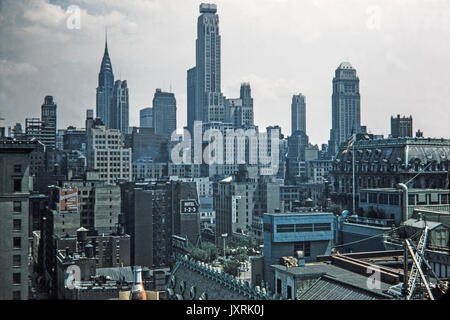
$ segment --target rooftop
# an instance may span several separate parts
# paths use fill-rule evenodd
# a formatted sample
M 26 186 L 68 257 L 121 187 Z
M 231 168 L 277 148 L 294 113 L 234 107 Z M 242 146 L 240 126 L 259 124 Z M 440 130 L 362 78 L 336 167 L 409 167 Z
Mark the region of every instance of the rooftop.
M 304 278 L 305 279 L 318 277 L 323 282 L 333 282 L 335 287 L 338 286 L 350 288 L 359 292 L 365 292 L 365 294 L 379 298 L 390 298 L 390 296 L 384 293 L 383 290 L 388 290 L 391 284 L 380 281 L 380 285 L 379 288 L 368 288 L 367 284 L 370 275 L 368 272 L 367 276 L 356 273 L 332 264 L 328 262 L 319 262 L 315 263 L 309 263 L 301 267 L 292 267 L 288 268 L 280 265 L 272 265 L 271 268 L 280 272 L 291 274 L 298 279 Z M 314 286 L 309 289 L 305 292 L 311 291 Z
M 200 13 L 215 13 L 217 12 L 217 8 L 216 4 L 203 3 L 201 4 L 200 5 Z
M 342 62 L 338 67 L 338 69 L 354 69 L 352 65 L 348 62 Z

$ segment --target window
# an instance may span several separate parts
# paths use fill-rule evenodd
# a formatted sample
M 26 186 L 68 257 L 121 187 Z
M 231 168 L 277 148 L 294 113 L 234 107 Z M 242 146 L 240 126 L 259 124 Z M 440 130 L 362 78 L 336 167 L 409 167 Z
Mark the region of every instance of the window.
M 14 255 L 13 258 L 13 267 L 20 267 L 21 265 L 21 256 L 19 255 Z
M 281 294 L 282 288 L 282 283 L 281 279 L 277 279 L 277 293 L 280 294 Z
M 13 231 L 21 231 L 22 227 L 21 229 L 21 220 L 19 219 L 14 219 L 13 222 Z
M 21 192 L 22 190 L 21 183 L 21 179 L 15 179 L 13 180 L 14 182 L 14 192 Z
M 13 240 L 13 248 L 21 248 L 21 238 L 19 237 L 14 237 Z
M 415 205 L 415 195 L 408 195 L 408 205 Z
M 21 282 L 21 274 L 19 273 L 13 273 L 13 284 L 20 284 Z
M 399 203 L 399 196 L 397 195 L 391 195 L 393 194 L 389 195 L 389 204 L 392 205 L 398 205 Z
M 294 245 L 294 256 L 295 256 L 297 251 L 303 251 L 304 255 L 304 257 L 310 257 L 311 255 L 311 249 L 310 242 L 295 242 Z
M 277 225 L 277 232 L 294 232 L 294 225 L 292 224 L 279 224 L 281 225 Z
M 312 232 L 313 230 L 313 225 L 311 224 L 296 224 L 296 232 Z
M 273 232 L 272 225 L 273 224 L 265 223 L 264 224 L 264 232 L 268 232 L 272 233 Z
M 360 202 L 365 203 L 367 202 L 367 193 L 365 192 L 361 192 L 360 197 Z
M 21 165 L 14 165 L 14 173 L 21 173 L 22 171 Z
M 369 193 L 369 203 L 374 204 L 378 203 L 377 202 L 377 194 L 375 193 Z
M 314 226 L 314 231 L 330 231 L 331 229 L 331 224 L 329 223 L 316 223 Z
M 22 212 L 21 203 L 21 201 L 13 201 L 13 211 L 16 212 Z
M 287 299 L 292 299 L 292 287 L 289 285 L 287 285 Z

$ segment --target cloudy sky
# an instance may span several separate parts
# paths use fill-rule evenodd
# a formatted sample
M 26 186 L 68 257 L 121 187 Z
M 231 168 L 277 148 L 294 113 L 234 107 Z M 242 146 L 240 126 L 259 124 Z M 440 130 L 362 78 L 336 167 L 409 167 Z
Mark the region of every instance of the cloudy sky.
M 290 135 L 290 106 L 292 95 L 301 92 L 307 99 L 307 132 L 312 143 L 319 144 L 328 142 L 331 123 L 331 87 L 334 71 L 341 61 L 349 61 L 357 70 L 360 81 L 362 123 L 373 133 L 387 135 L 390 130 L 390 115 L 413 115 L 415 131 L 420 128 L 429 137 L 449 137 L 450 109 L 450 0 L 385 0 L 217 0 L 222 40 L 222 92 L 229 98 L 238 97 L 241 82 L 250 82 L 254 99 L 255 123 L 261 127 L 278 124 Z M 95 109 L 95 95 L 100 64 L 104 49 L 105 27 L 108 31 L 108 46 L 116 79 L 127 79 L 130 96 L 130 126 L 139 125 L 139 109 L 151 105 L 155 88 L 172 89 L 177 99 L 178 128 L 186 125 L 186 70 L 195 65 L 196 24 L 201 0 L 0 0 L 0 113 L 9 127 L 29 117 L 39 117 L 44 95 L 53 95 L 58 105 L 58 128 L 70 126 L 84 127 L 85 109 Z M 76 8 L 80 10 L 79 21 Z

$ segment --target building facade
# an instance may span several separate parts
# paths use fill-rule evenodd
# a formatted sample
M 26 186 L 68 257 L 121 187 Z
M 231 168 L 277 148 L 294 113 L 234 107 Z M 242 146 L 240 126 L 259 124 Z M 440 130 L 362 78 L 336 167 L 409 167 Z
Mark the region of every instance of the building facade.
M 356 71 L 350 63 L 346 62 L 342 62 L 335 71 L 335 76 L 333 80 L 332 109 L 332 128 L 330 132 L 330 140 L 328 146 L 331 157 L 334 157 L 341 143 L 346 141 L 353 133 L 359 133 L 361 130 L 361 121 L 359 81 Z
M 226 106 L 225 111 L 225 121 L 232 124 L 234 128 L 247 128 L 254 127 L 254 122 L 253 99 L 251 96 L 251 89 L 249 83 L 242 83 L 240 89 L 240 97 L 237 99 L 225 99 Z
M 129 97 L 127 84 L 127 80 L 116 80 L 114 84 L 113 97 L 113 111 L 114 125 L 112 128 L 120 130 L 123 134 L 127 134 L 129 130 Z
M 100 180 L 110 183 L 120 180 L 131 181 L 132 179 L 132 152 L 131 148 L 125 148 L 124 145 L 122 132 L 117 129 L 109 129 L 106 127 L 100 125 L 90 129 L 88 133 L 87 145 L 88 145 L 87 160 L 89 169 L 94 170 L 99 170 L 100 174 Z
M 175 97 L 173 93 L 165 92 L 161 91 L 161 89 L 157 89 L 154 95 L 153 104 L 153 128 L 155 128 L 155 133 L 157 134 L 170 136 L 176 129 L 177 124 L 176 115 L 176 101 Z
M 140 110 L 140 127 L 143 128 L 153 128 L 153 109 L 154 108 L 148 107 Z
M 316 261 L 316 256 L 330 254 L 334 238 L 334 216 L 332 213 L 318 212 L 297 212 L 295 213 L 270 213 L 264 214 L 264 278 L 271 288 L 274 288 L 274 276 L 270 268 L 271 265 L 279 264 L 282 257 L 287 256 L 297 257 L 297 251 L 303 251 L 303 257 L 306 262 L 311 262 Z
M 393 138 L 406 137 L 413 137 L 413 121 L 412 116 L 408 117 L 402 116 L 404 117 L 400 117 L 398 114 L 395 118 L 391 115 L 391 137 Z
M 0 213 L 0 235 L 0 300 L 27 300 L 29 295 L 29 270 L 28 266 L 29 250 L 29 198 L 32 187 L 29 171 L 29 155 L 34 148 L 36 143 L 20 142 L 20 143 L 4 137 L 0 139 Z
M 396 184 L 407 182 L 412 179 L 408 184 L 408 188 L 425 189 L 443 189 L 448 188 L 448 175 L 450 151 L 450 141 L 446 139 L 416 138 L 401 138 L 375 139 L 365 136 L 357 139 L 353 146 L 355 154 L 355 184 L 356 204 L 358 200 L 358 194 L 361 189 L 388 188 L 395 188 Z M 333 189 L 331 196 L 334 202 L 346 208 L 352 208 L 352 189 L 353 163 L 352 150 L 343 153 L 346 147 L 344 143 L 336 155 L 330 176 Z
M 57 106 L 54 101 L 52 96 L 46 96 L 43 103 L 41 107 L 41 119 L 42 123 L 41 130 L 40 141 L 50 150 L 55 150 L 56 148 L 57 119 Z
M 102 59 L 100 71 L 98 77 L 98 84 L 96 96 L 96 113 L 97 117 L 101 119 L 107 128 L 115 128 L 114 113 L 114 76 L 111 62 L 108 51 L 107 41 L 105 41 L 105 46 L 104 55 Z
M 297 131 L 302 131 L 306 133 L 306 100 L 305 96 L 300 93 L 301 94 L 295 95 L 292 98 L 291 111 L 291 134 L 295 134 L 293 133 Z
M 198 19 L 197 26 L 196 55 L 196 66 L 188 71 L 188 128 L 193 129 L 193 124 L 196 120 L 205 122 L 218 121 L 224 121 L 225 117 L 225 99 L 221 91 L 221 37 L 219 31 L 219 18 L 217 14 L 217 5 L 202 3 L 200 6 L 200 15 Z

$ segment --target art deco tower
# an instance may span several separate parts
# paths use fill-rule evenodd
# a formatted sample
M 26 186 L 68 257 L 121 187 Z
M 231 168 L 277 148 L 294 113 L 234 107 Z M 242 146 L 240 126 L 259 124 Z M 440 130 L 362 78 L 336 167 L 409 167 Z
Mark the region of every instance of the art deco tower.
M 217 8 L 215 4 L 208 4 L 202 3 L 200 6 L 200 15 L 198 19 L 197 26 L 196 55 L 196 66 L 188 71 L 187 83 L 188 89 L 188 127 L 193 128 L 193 122 L 197 120 L 205 122 L 224 121 L 225 117 L 224 97 L 221 92 L 221 38 L 219 32 L 219 18 L 217 14 Z
M 293 133 L 297 131 L 302 131 L 306 134 L 306 107 L 305 96 L 300 93 L 301 94 L 295 95 L 294 94 L 292 98 L 291 111 L 291 134 L 295 134 Z
M 332 128 L 330 132 L 329 151 L 331 156 L 334 157 L 341 143 L 346 142 L 352 134 L 361 132 L 360 109 L 359 79 L 355 70 L 349 62 L 342 62 L 336 70 L 333 80 L 332 109 Z
M 98 78 L 98 82 L 96 102 L 96 111 L 97 117 L 102 119 L 103 122 L 107 128 L 115 128 L 114 105 L 114 100 L 113 96 L 114 92 L 114 76 L 111 62 L 108 51 L 107 40 L 105 40 L 105 49 L 103 58 L 101 64 L 100 72 Z

